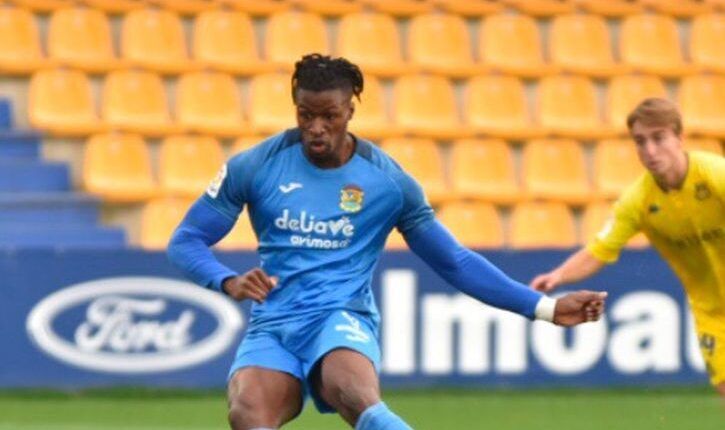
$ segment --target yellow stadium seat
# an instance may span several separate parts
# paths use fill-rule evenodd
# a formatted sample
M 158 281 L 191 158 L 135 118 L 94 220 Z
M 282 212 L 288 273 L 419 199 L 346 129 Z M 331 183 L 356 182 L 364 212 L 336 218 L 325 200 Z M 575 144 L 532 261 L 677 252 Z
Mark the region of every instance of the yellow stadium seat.
M 406 244 L 405 240 L 398 230 L 394 228 L 390 233 L 387 238 L 385 245 L 385 251 L 403 251 L 408 249 L 407 242 Z
M 82 136 L 103 130 L 99 121 L 93 97 L 90 83 L 86 75 L 79 71 L 58 69 L 38 71 L 31 77 L 30 84 L 28 105 L 29 113 L 29 120 L 32 127 L 58 135 Z
M 517 9 L 526 14 L 541 17 L 547 17 L 574 12 L 574 6 L 567 2 L 556 0 L 503 0 L 504 3 Z
M 371 7 L 380 12 L 399 17 L 407 17 L 423 13 L 429 12 L 432 10 L 432 6 L 428 1 L 410 0 L 358 0 L 363 4 Z
M 298 6 L 310 12 L 316 13 L 325 16 L 338 16 L 358 12 L 362 10 L 362 4 L 353 0 L 288 0 L 293 5 Z
M 361 100 L 353 99 L 355 106 L 355 111 L 352 119 L 349 124 L 348 128 L 354 133 L 365 139 L 376 139 L 396 136 L 401 134 L 401 130 L 398 130 L 392 123 L 386 111 L 386 107 L 384 90 L 379 81 L 374 76 L 366 76 L 364 84 L 364 90 L 361 96 Z
M 456 202 L 443 205 L 438 213 L 438 218 L 463 245 L 476 249 L 502 247 L 504 243 L 503 225 L 496 209 L 492 204 L 479 202 L 473 203 Z
M 269 73 L 253 76 L 249 84 L 249 106 L 247 110 L 250 126 L 253 132 L 264 134 L 272 134 L 296 126 L 296 113 L 291 97 L 290 76 L 285 73 Z
M 679 95 L 679 103 L 683 117 L 685 132 L 721 138 L 725 138 L 725 76 L 719 75 L 697 75 L 684 78 L 680 81 Z
M 413 67 L 403 61 L 402 56 L 401 43 L 396 23 L 392 17 L 382 13 L 366 12 L 345 15 L 340 20 L 337 39 L 337 54 L 357 64 L 366 75 L 371 74 L 386 77 L 397 76 L 414 71 Z
M 454 142 L 451 154 L 451 165 L 450 172 L 451 182 L 454 194 L 460 198 L 484 200 L 501 204 L 510 204 L 521 200 L 521 191 L 516 177 L 513 154 L 509 147 L 503 140 L 497 139 L 480 140 L 476 139 L 462 139 Z
M 179 136 L 166 137 L 162 142 L 159 157 L 159 183 L 164 192 L 171 195 L 193 197 L 201 195 L 218 172 L 224 161 L 224 156 L 219 142 L 211 137 L 197 136 Z
M 432 0 L 431 2 L 437 7 L 447 12 L 467 17 L 479 17 L 500 12 L 504 9 L 503 5 L 493 1 L 485 0 Z
M 720 141 L 716 139 L 712 139 L 702 138 L 698 139 L 694 138 L 686 138 L 684 141 L 684 146 L 685 150 L 695 150 L 711 152 L 715 153 L 719 155 L 724 155 L 723 147 Z
M 477 133 L 516 140 L 545 136 L 546 131 L 533 123 L 529 110 L 524 85 L 518 78 L 512 76 L 492 75 L 485 75 L 472 78 L 465 87 L 464 107 L 463 112 L 465 123 Z
M 685 18 L 709 12 L 713 9 L 711 6 L 700 1 L 686 0 L 638 0 L 639 3 L 648 8 L 660 13 L 676 17 Z
M 384 140 L 381 146 L 384 151 L 400 164 L 402 168 L 419 182 L 431 203 L 435 204 L 451 198 L 450 192 L 445 179 L 442 156 L 434 141 L 427 139 L 408 139 L 392 138 Z
M 151 0 L 151 3 L 156 5 L 164 9 L 172 11 L 184 15 L 194 15 L 211 9 L 216 6 L 212 1 L 204 0 Z
M 553 140 L 539 139 L 528 142 L 524 147 L 522 157 L 522 172 L 524 193 L 530 198 L 560 201 L 572 204 L 583 204 L 591 199 L 591 189 L 586 172 L 584 153 L 581 147 L 576 141 L 563 139 Z
M 152 176 L 151 158 L 148 148 L 140 135 L 112 133 L 92 136 L 86 143 L 83 162 L 83 178 L 84 188 L 89 192 L 99 196 L 105 200 L 116 202 L 135 202 L 149 199 L 156 194 L 156 185 Z
M 240 214 L 235 225 L 229 233 L 220 241 L 216 244 L 216 248 L 222 250 L 253 250 L 257 249 L 258 241 L 253 229 L 249 218 L 249 214 L 245 211 L 244 213 Z
M 50 63 L 43 58 L 38 27 L 32 13 L 22 8 L 0 7 L 0 74 L 25 74 L 48 66 Z
M 411 64 L 425 71 L 460 78 L 479 74 L 485 71 L 485 67 L 474 63 L 467 26 L 463 18 L 457 15 L 441 13 L 431 13 L 416 16 L 411 19 L 408 29 L 408 54 Z
M 179 16 L 167 10 L 159 9 L 142 9 L 129 12 L 124 18 L 122 28 L 120 41 L 122 57 L 135 65 L 163 73 L 178 73 L 190 70 L 194 67 L 189 60 L 186 48 L 183 28 Z
M 195 22 L 192 49 L 194 59 L 202 65 L 230 73 L 246 75 L 273 71 L 275 66 L 261 60 L 257 48 L 257 43 L 252 21 L 249 16 L 241 12 L 230 10 L 213 10 L 203 12 L 197 16 Z
M 634 142 L 628 139 L 612 139 L 601 141 L 597 144 L 594 153 L 594 185 L 598 195 L 606 199 L 616 198 L 645 171 L 638 158 Z
M 266 59 L 287 70 L 292 70 L 296 61 L 300 60 L 305 54 L 316 53 L 327 54 L 329 50 L 325 24 L 320 16 L 311 12 L 295 11 L 282 12 L 271 15 L 267 21 L 265 40 L 265 47 Z
M 722 40 L 725 40 L 725 13 L 713 13 L 698 16 L 693 18 L 691 26 L 690 49 L 690 54 L 694 63 L 705 70 L 725 74 L 725 45 Z
M 581 236 L 580 244 L 585 245 L 597 235 L 602 230 L 612 214 L 612 205 L 607 202 L 593 202 L 586 206 L 582 217 Z M 626 246 L 628 248 L 641 248 L 649 246 L 649 242 L 644 234 L 640 232 L 630 239 Z
M 231 147 L 230 156 L 233 156 L 239 153 L 247 150 L 259 144 L 267 138 L 263 136 L 242 136 L 235 139 Z
M 275 13 L 284 11 L 290 9 L 290 4 L 283 0 L 216 0 L 216 3 L 225 7 L 232 7 L 251 16 L 267 16 Z
M 394 88 L 394 123 L 406 132 L 417 136 L 430 137 L 438 139 L 448 139 L 472 136 L 471 130 L 464 126 L 459 119 L 453 87 L 447 79 L 441 76 L 421 75 L 409 75 L 399 78 L 396 82 Z
M 539 31 L 535 20 L 529 16 L 508 14 L 495 14 L 483 19 L 479 33 L 479 57 L 483 64 L 495 70 L 525 77 L 538 77 L 550 74 L 556 71 L 555 67 L 544 62 Z
M 158 198 L 151 201 L 145 205 L 142 212 L 141 221 L 140 245 L 144 248 L 152 250 L 165 250 L 172 235 L 175 230 L 181 222 L 194 201 L 193 199 L 171 198 Z
M 243 115 L 240 92 L 233 78 L 227 74 L 216 72 L 193 72 L 181 76 L 177 83 L 176 118 L 178 124 L 189 131 L 218 136 L 235 136 L 250 132 Z
M 642 9 L 641 5 L 632 2 L 628 0 L 569 0 L 576 7 L 587 12 L 608 17 L 620 17 L 633 14 L 640 13 Z
M 552 22 L 549 35 L 549 54 L 551 61 L 565 71 L 597 77 L 606 77 L 627 72 L 629 67 L 615 62 L 613 57 L 608 27 L 606 21 L 601 16 L 585 14 L 568 14 L 555 17 Z
M 34 11 L 46 13 L 47 12 L 51 12 L 58 9 L 72 6 L 73 2 L 70 0 L 12 0 L 12 3 L 25 8 L 30 9 Z
M 110 24 L 107 17 L 100 10 L 83 7 L 75 7 L 56 10 L 51 16 L 48 31 L 48 54 L 50 58 L 61 64 L 91 72 L 103 72 L 121 67 L 123 63 L 116 59 L 113 48 Z
M 122 14 L 130 11 L 147 7 L 145 0 L 82 0 L 82 3 L 86 5 L 103 11 L 110 14 Z
M 639 103 L 646 98 L 651 97 L 655 97 L 668 98 L 667 91 L 663 82 L 657 76 L 634 75 L 616 76 L 609 82 L 607 100 L 605 107 L 606 112 L 605 115 L 608 125 L 617 131 L 621 134 L 627 133 L 626 118 Z
M 725 0 L 703 0 L 704 3 L 710 6 L 715 10 L 721 12 L 725 11 Z
M 515 249 L 560 248 L 569 248 L 577 245 L 577 240 L 574 220 L 570 211 L 565 204 L 556 202 L 527 202 L 516 205 L 511 215 L 509 245 Z
M 133 70 L 114 71 L 107 75 L 102 92 L 102 116 L 107 125 L 113 128 L 154 136 L 178 132 L 180 129 L 172 121 L 169 111 L 167 99 L 163 83 L 159 75 L 152 72 Z
M 681 50 L 680 38 L 675 20 L 668 16 L 652 14 L 639 14 L 629 16 L 623 19 L 619 38 L 620 52 L 622 61 L 637 71 L 645 73 L 652 73 L 666 77 L 676 77 L 696 72 L 696 67 L 684 62 Z
M 559 75 L 542 78 L 539 85 L 538 104 L 538 112 L 540 125 L 554 135 L 582 139 L 594 139 L 608 137 L 615 135 L 615 130 L 604 125 L 600 113 L 595 86 L 588 78 L 580 76 L 573 76 Z

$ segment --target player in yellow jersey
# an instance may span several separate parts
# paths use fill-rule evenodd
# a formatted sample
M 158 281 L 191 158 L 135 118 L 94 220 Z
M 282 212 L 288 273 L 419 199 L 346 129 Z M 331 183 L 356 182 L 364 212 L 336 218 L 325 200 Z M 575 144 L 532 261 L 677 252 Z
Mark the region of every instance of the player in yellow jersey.
M 530 283 L 533 288 L 540 291 L 550 291 L 560 285 L 578 281 L 593 275 L 606 264 L 615 262 L 621 249 L 634 234 L 642 230 L 652 245 L 671 266 L 685 288 L 696 322 L 701 351 L 713 384 L 725 400 L 725 158 L 715 154 L 694 151 L 684 152 L 682 145 L 682 120 L 677 107 L 666 99 L 650 98 L 639 104 L 627 118 L 629 132 L 635 143 L 639 159 L 647 170 L 620 197 L 614 207 L 613 215 L 598 234 L 585 246 L 552 271 L 538 276 Z

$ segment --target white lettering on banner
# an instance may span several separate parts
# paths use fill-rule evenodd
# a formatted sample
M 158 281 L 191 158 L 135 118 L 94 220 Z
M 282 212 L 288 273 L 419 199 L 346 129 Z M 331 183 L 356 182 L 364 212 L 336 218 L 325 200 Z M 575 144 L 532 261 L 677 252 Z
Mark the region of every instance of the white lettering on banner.
M 408 270 L 388 270 L 382 274 L 382 301 L 385 305 L 382 311 L 382 318 L 387 328 L 382 334 L 382 366 L 390 374 L 402 375 L 413 373 L 415 369 L 415 322 L 417 318 L 416 305 L 416 272 Z
M 536 321 L 532 323 L 531 340 L 533 353 L 542 366 L 553 373 L 567 375 L 585 372 L 597 364 L 606 348 L 607 326 L 604 318 L 598 322 L 580 325 L 573 328 L 567 329 L 542 321 Z M 572 339 L 571 346 L 566 345 L 566 331 L 571 330 Z
M 26 321 L 26 328 L 31 338 L 40 349 L 63 362 L 82 368 L 113 373 L 149 373 L 175 370 L 192 366 L 214 358 L 229 348 L 242 328 L 242 316 L 238 308 L 226 297 L 185 282 L 170 279 L 147 277 L 121 277 L 91 281 L 62 289 L 46 297 L 31 310 Z M 74 336 L 72 340 L 60 336 L 55 330 L 54 321 L 64 313 L 88 303 L 84 319 L 73 331 Z M 192 325 L 205 313 L 216 319 L 216 326 L 211 333 L 200 339 L 192 339 Z M 176 302 L 182 310 L 176 316 L 161 320 L 161 316 L 170 302 Z
M 688 362 L 692 368 L 703 373 L 705 370 L 705 365 L 699 346 L 698 336 L 696 335 L 695 322 L 693 315 L 688 308 L 687 315 L 687 324 L 686 329 L 688 334 L 687 345 L 687 354 L 686 354 Z

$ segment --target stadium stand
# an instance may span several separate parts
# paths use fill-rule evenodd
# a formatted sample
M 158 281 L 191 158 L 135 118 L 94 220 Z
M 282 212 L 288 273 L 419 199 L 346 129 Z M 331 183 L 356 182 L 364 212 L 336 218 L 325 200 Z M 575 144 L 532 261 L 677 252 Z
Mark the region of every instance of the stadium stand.
M 296 11 L 278 12 L 270 16 L 267 22 L 267 28 L 265 38 L 265 49 L 267 60 L 286 70 L 292 70 L 295 62 L 304 55 L 311 52 L 329 53 L 328 40 L 325 23 L 319 15 L 310 12 Z
M 290 8 L 290 4 L 283 1 L 275 0 L 217 0 L 217 3 L 224 7 L 230 7 L 253 16 L 257 16 L 264 17 L 275 13 L 284 11 Z
M 159 184 L 164 193 L 168 195 L 191 198 L 200 196 L 223 164 L 225 158 L 219 142 L 211 137 L 195 136 L 183 136 L 170 136 L 164 139 L 161 145 L 159 157 Z
M 640 175 L 645 171 L 638 160 L 634 143 L 628 139 L 612 139 L 598 142 L 594 152 L 593 171 L 594 185 L 598 196 L 604 199 L 615 199 Z
M 516 177 L 513 153 L 504 140 L 496 139 L 462 139 L 454 142 L 451 154 L 450 172 L 452 189 L 457 198 L 483 200 L 499 204 L 511 204 L 522 199 L 521 191 Z
M 139 9 L 147 7 L 146 0 L 83 0 L 82 3 L 90 7 L 95 8 L 110 14 L 121 14 L 129 12 L 133 10 Z
M 566 2 L 555 0 L 502 0 L 502 2 L 515 8 L 526 14 L 542 17 L 547 17 L 571 12 L 574 10 L 572 5 Z
M 491 204 L 479 202 L 474 203 L 457 202 L 444 204 L 438 213 L 439 219 L 451 232 L 456 237 L 461 238 L 462 244 L 475 249 L 486 248 L 501 248 L 504 244 L 504 233 L 501 221 L 495 207 Z
M 696 75 L 683 78 L 680 85 L 678 98 L 684 121 L 688 133 L 714 137 L 721 139 L 725 138 L 725 76 L 715 75 Z
M 721 74 L 725 73 L 725 46 L 722 42 L 725 38 L 725 15 L 722 13 L 713 13 L 696 16 L 692 20 L 691 26 L 690 47 L 690 55 L 693 61 L 704 70 Z
M 438 9 L 465 17 L 476 18 L 486 15 L 502 12 L 505 7 L 501 4 L 494 1 L 484 0 L 431 0 L 431 3 Z
M 391 138 L 382 142 L 381 147 L 389 154 L 412 176 L 421 184 L 431 204 L 437 204 L 452 198 L 445 176 L 442 155 L 433 140 L 421 138 Z
M 161 197 L 147 203 L 143 208 L 140 225 L 141 225 L 140 244 L 143 248 L 154 250 L 161 250 L 165 249 L 174 230 L 178 225 L 193 202 L 193 200 L 179 198 Z
M 642 12 L 642 7 L 640 4 L 626 0 L 570 0 L 578 10 L 580 10 L 599 15 L 616 18 L 628 15 Z
M 606 111 L 605 115 L 608 126 L 614 129 L 620 134 L 624 134 L 627 132 L 626 119 L 629 114 L 637 105 L 642 100 L 648 97 L 668 97 L 667 90 L 663 82 L 657 76 L 633 75 L 615 76 L 609 81 L 607 99 L 605 106 Z
M 369 139 L 377 139 L 401 135 L 401 130 L 394 126 L 387 112 L 384 90 L 378 79 L 372 76 L 365 77 L 365 89 L 359 101 L 354 100 L 355 110 L 352 120 L 349 125 L 351 131 L 362 137 Z
M 251 130 L 255 133 L 264 134 L 273 134 L 290 127 L 290 124 L 295 124 L 295 113 L 290 94 L 290 76 L 286 73 L 269 73 L 256 75 L 250 79 L 249 92 L 248 112 Z
M 13 3 L 19 6 L 33 10 L 42 13 L 46 13 L 51 12 L 58 9 L 67 7 L 71 6 L 73 2 L 70 0 L 12 0 Z
M 50 65 L 43 55 L 41 46 L 38 26 L 32 13 L 26 9 L 7 7 L 0 7 L 0 74 L 27 74 Z
M 567 248 L 576 246 L 577 240 L 574 219 L 569 209 L 565 204 L 558 202 L 532 202 L 519 203 L 515 206 L 511 215 L 509 246 L 515 249 L 550 248 Z
M 537 139 L 529 142 L 524 146 L 522 157 L 522 180 L 524 193 L 530 199 L 540 199 L 564 202 L 571 204 L 583 204 L 591 199 L 591 189 L 585 168 L 584 155 L 582 148 L 576 141 L 568 139 Z
M 363 7 L 362 4 L 354 1 L 340 0 L 290 0 L 291 4 L 302 8 L 307 11 L 325 16 L 338 16 L 361 11 Z
M 363 5 L 369 6 L 383 13 L 398 17 L 407 17 L 432 11 L 433 6 L 428 2 L 412 0 L 360 0 Z
M 242 104 L 237 86 L 233 78 L 227 74 L 215 72 L 193 72 L 181 76 L 177 82 L 176 118 L 179 125 L 188 131 L 219 136 L 235 137 L 249 132 L 249 128 L 245 121 L 242 109 Z

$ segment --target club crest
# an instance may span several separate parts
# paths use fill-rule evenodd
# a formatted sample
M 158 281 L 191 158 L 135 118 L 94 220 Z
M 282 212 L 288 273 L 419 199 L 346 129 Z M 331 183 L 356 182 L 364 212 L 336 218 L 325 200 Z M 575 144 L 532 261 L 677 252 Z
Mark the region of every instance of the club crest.
M 363 200 L 364 194 L 363 190 L 359 186 L 352 184 L 348 184 L 342 188 L 341 192 L 340 203 L 340 208 L 346 212 L 354 213 L 360 211 L 362 207 Z

